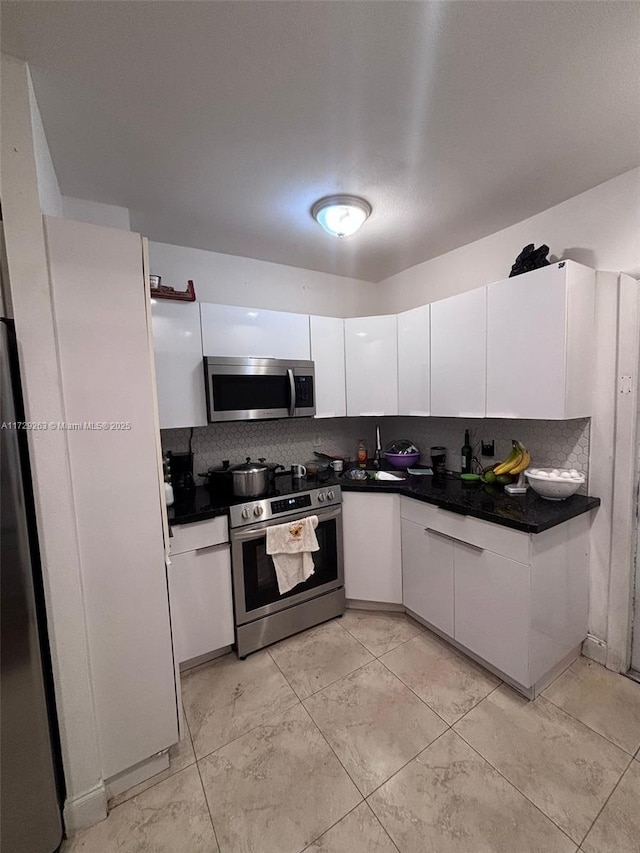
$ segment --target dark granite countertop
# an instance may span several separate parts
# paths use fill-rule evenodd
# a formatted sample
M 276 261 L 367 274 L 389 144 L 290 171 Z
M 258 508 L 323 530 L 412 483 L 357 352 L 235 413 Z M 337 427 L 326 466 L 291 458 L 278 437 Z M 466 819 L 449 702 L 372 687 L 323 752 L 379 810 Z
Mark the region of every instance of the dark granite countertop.
M 539 533 L 600 506 L 600 498 L 575 494 L 564 501 L 549 501 L 539 497 L 531 488 L 523 496 L 511 496 L 498 487 L 475 482 L 467 483 L 455 475 L 448 475 L 444 478 L 406 475 L 402 481 L 352 480 L 345 476 L 336 477 L 323 481 L 307 479 L 292 481 L 290 475 L 279 475 L 276 480 L 277 488 L 276 495 L 292 494 L 322 486 L 339 485 L 345 492 L 396 493 L 444 508 L 455 513 L 474 517 L 528 533 Z M 249 502 L 245 499 L 230 498 L 226 496 L 213 497 L 203 487 L 198 486 L 193 496 L 187 500 L 178 501 L 168 509 L 169 524 L 185 524 L 227 514 L 230 506 Z
M 345 492 L 387 492 L 396 493 L 444 508 L 455 513 L 474 517 L 528 533 L 539 533 L 600 506 L 600 498 L 581 495 L 574 495 L 562 501 L 551 501 L 541 498 L 530 488 L 525 495 L 508 495 L 502 488 L 477 482 L 467 483 L 455 475 L 448 475 L 444 478 L 406 475 L 406 479 L 400 482 L 371 480 L 355 481 L 343 478 L 339 482 Z
M 183 498 L 177 498 L 172 506 L 168 508 L 168 520 L 170 525 L 185 524 L 204 520 L 222 515 L 227 515 L 230 507 L 234 503 L 242 503 L 247 501 L 238 499 L 230 499 L 226 496 L 214 497 L 202 486 L 197 486 L 192 496 Z

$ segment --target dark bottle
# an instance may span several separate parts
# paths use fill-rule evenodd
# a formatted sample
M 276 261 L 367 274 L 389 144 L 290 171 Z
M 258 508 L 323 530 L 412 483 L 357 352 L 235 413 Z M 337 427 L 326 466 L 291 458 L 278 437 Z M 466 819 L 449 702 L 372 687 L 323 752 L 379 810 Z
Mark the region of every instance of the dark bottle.
M 472 473 L 472 459 L 473 451 L 470 442 L 469 432 L 468 428 L 465 432 L 465 443 L 461 450 L 461 473 Z

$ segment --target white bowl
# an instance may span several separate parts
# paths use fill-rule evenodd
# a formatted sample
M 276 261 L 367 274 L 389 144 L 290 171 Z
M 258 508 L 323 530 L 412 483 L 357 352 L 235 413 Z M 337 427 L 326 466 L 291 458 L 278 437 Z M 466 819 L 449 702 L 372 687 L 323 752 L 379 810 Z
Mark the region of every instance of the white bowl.
M 561 476 L 564 472 L 557 469 L 533 469 L 535 474 L 529 469 L 525 471 L 525 476 L 536 493 L 548 500 L 558 501 L 566 499 L 577 492 L 581 485 L 587 482 L 583 474 L 576 474 L 566 478 Z M 555 471 L 559 473 L 552 474 Z

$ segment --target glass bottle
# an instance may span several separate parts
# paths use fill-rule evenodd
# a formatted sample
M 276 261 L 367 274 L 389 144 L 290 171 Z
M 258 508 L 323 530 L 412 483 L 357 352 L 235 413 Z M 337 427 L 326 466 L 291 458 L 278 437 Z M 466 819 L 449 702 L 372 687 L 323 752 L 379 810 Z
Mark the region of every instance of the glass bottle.
M 473 451 L 470 442 L 470 437 L 469 430 L 465 429 L 465 441 L 461 451 L 461 473 L 466 474 L 472 473 L 472 461 Z
M 367 463 L 368 459 L 368 452 L 366 444 L 364 439 L 360 439 L 358 443 L 357 450 L 357 458 L 358 466 L 362 469 L 366 468 Z

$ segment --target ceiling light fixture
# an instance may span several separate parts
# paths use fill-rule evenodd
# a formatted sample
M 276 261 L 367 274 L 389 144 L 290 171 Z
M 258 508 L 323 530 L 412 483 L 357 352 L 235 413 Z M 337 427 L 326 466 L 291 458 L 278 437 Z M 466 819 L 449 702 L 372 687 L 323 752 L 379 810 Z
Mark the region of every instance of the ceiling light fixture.
M 354 234 L 369 216 L 372 211 L 371 205 L 365 200 L 359 197 L 347 195 L 336 195 L 325 197 L 319 200 L 312 206 L 311 213 L 314 219 L 320 224 L 322 228 L 330 234 L 340 238 Z

